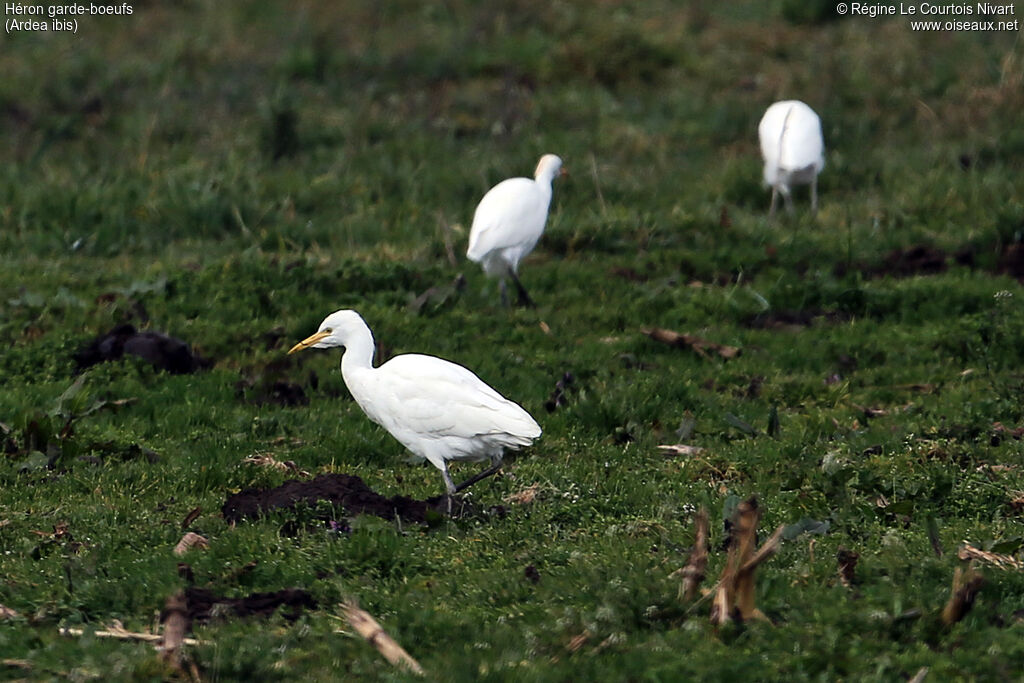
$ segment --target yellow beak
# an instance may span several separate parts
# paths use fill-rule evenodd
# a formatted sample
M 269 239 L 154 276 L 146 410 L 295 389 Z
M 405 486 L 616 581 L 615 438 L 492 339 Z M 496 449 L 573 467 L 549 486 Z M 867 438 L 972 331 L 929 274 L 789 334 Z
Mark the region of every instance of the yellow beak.
M 330 335 L 331 333 L 327 331 L 319 331 L 298 343 L 288 351 L 288 355 L 312 346 Z

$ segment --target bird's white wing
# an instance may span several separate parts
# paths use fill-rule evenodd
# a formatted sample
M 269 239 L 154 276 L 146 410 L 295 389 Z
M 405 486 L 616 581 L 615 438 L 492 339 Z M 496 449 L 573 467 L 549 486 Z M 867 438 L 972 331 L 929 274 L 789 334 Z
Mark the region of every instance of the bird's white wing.
M 777 166 L 779 157 L 780 140 L 787 111 L 777 103 L 770 106 L 763 116 L 758 126 L 759 140 L 762 154 L 766 166 Z
M 786 129 L 784 134 L 780 161 L 783 168 L 795 171 L 814 167 L 819 169 L 823 162 L 824 151 L 820 120 L 814 112 L 806 107 L 799 107 L 792 111 L 786 124 Z
M 528 445 L 542 433 L 540 427 L 522 407 L 503 397 L 466 368 L 439 358 L 416 354 L 405 354 L 394 358 L 371 373 L 372 384 L 353 394 L 368 416 L 386 429 L 415 454 L 433 460 L 441 459 L 484 458 L 504 447 L 519 447 Z
M 467 254 L 471 260 L 478 261 L 491 251 L 520 246 L 532 247 L 539 239 L 543 232 L 550 198 L 534 180 L 523 178 L 513 178 L 501 182 L 485 194 L 476 209 L 471 230 Z

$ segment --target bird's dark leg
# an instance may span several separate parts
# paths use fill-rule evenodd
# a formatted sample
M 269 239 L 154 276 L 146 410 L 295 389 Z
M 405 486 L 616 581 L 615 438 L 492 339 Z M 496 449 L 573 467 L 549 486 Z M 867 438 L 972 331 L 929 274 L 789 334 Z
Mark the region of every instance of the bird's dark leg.
M 513 281 L 517 289 L 519 298 L 518 304 L 532 308 L 536 308 L 536 304 L 531 298 L 522 284 L 514 270 L 509 269 L 509 274 Z
M 445 501 L 446 505 L 446 514 L 451 517 L 452 507 L 452 497 L 458 490 L 452 479 L 447 467 L 447 463 L 445 463 L 444 467 L 441 471 L 445 483 L 446 489 Z
M 504 307 L 507 308 L 510 306 L 505 279 L 501 278 L 499 282 L 499 287 L 501 302 Z
M 812 213 L 816 215 L 818 207 L 817 186 L 817 177 L 815 176 L 811 183 L 811 203 Z
M 777 204 L 778 192 L 777 187 L 773 186 L 772 189 L 772 194 L 770 207 L 769 214 L 769 220 L 773 219 L 775 214 Z
M 483 479 L 493 475 L 501 469 L 502 464 L 500 460 L 492 460 L 492 466 L 455 486 L 455 492 L 459 492 Z

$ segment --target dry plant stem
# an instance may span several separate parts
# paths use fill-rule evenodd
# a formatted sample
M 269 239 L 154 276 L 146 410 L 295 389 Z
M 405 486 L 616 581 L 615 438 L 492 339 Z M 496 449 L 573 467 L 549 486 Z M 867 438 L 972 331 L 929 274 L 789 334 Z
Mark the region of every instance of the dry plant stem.
M 155 633 L 133 632 L 128 631 L 117 625 L 112 625 L 109 629 L 93 631 L 91 634 L 97 637 L 104 638 L 112 638 L 122 640 L 131 640 L 147 642 L 159 642 L 163 641 L 164 636 Z M 57 632 L 63 636 L 80 636 L 85 635 L 86 630 L 78 628 L 61 627 Z M 182 642 L 186 645 L 194 646 L 204 644 L 204 641 L 200 641 L 192 638 L 185 638 Z
M 726 569 L 723 573 L 716 590 L 710 613 L 710 618 L 713 625 L 720 626 L 732 621 L 732 605 L 733 597 L 732 592 L 733 578 L 731 574 L 727 574 L 728 570 L 728 564 Z
M 424 671 L 418 662 L 414 659 L 392 638 L 387 634 L 376 620 L 368 613 L 351 603 L 343 603 L 341 607 L 348 622 L 360 635 L 374 646 L 383 657 L 395 666 L 403 666 L 417 674 L 423 675 Z
M 735 582 L 738 560 L 738 553 L 734 543 L 730 548 L 726 563 L 716 586 L 710 614 L 710 619 L 713 625 L 720 626 L 732 621 L 735 597 Z
M 188 618 L 186 601 L 183 592 L 178 592 L 167 599 L 165 606 L 164 616 L 163 643 L 160 649 L 162 659 L 174 668 L 180 670 L 182 662 L 182 654 L 181 649 L 185 639 L 185 634 L 188 628 Z
M 929 671 L 929 667 L 921 667 L 918 671 L 907 683 L 922 683 L 925 679 Z
M 704 578 L 708 557 L 708 550 L 707 546 L 709 529 L 709 517 L 706 508 L 702 507 L 698 512 L 695 519 L 696 534 L 694 548 L 687 565 L 683 570 L 683 581 L 681 587 L 681 593 L 685 600 L 692 601 L 697 595 L 697 589 Z
M 781 544 L 782 536 L 784 529 L 784 525 L 780 525 L 748 561 L 743 564 L 739 570 L 740 574 L 752 573 L 759 565 L 772 556 L 778 549 Z
M 756 609 L 753 571 L 759 562 L 752 562 L 756 545 L 756 529 L 762 513 L 755 499 L 751 498 L 739 505 L 736 529 L 737 549 L 736 571 L 734 581 L 734 599 L 741 618 L 745 620 L 755 616 L 764 616 Z M 776 534 L 782 533 L 780 528 Z M 773 553 L 773 549 L 765 555 Z
M 757 567 L 777 551 L 781 543 L 784 526 L 780 525 L 760 548 L 756 549 L 756 529 L 762 515 L 755 497 L 741 503 L 737 509 L 727 561 L 715 590 L 715 595 L 711 610 L 711 622 L 716 625 L 723 625 L 731 620 L 740 621 L 752 619 L 769 620 L 756 606 L 754 573 Z
M 942 613 L 942 621 L 944 625 L 949 626 L 960 621 L 970 610 L 984 581 L 984 577 L 973 569 L 972 565 L 968 564 L 966 568 L 957 567 L 954 574 L 952 588 L 952 593 Z
M 723 625 L 733 619 L 733 614 L 738 598 L 738 575 L 741 567 L 752 555 L 757 522 L 761 513 L 754 498 L 740 504 L 737 511 L 726 563 L 719 581 L 711 611 L 711 622 L 716 625 Z

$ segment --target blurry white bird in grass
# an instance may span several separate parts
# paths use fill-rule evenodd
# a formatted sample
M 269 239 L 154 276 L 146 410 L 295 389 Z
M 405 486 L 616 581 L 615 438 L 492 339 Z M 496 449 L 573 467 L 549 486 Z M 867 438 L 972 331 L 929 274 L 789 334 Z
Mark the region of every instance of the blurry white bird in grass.
M 543 233 L 552 195 L 552 182 L 557 175 L 566 175 L 561 158 L 552 154 L 546 154 L 539 161 L 533 179 L 515 178 L 504 180 L 489 190 L 477 206 L 472 225 L 467 253 L 469 259 L 480 264 L 488 275 L 499 278 L 499 287 L 503 304 L 508 305 L 505 277 L 510 277 L 517 287 L 520 305 L 535 306 L 518 277 L 518 263 L 532 250 Z
M 791 189 L 793 185 L 810 184 L 812 211 L 817 211 L 817 177 L 824 167 L 824 146 L 820 118 L 810 107 L 801 101 L 790 100 L 773 103 L 761 119 L 758 129 L 761 149 L 764 160 L 764 182 L 773 189 L 769 217 L 774 216 L 778 195 L 782 194 L 788 211 L 792 212 Z
M 541 428 L 523 408 L 502 396 L 465 367 L 429 355 L 405 354 L 394 357 L 377 368 L 373 367 L 374 342 L 371 331 L 359 314 L 351 310 L 340 310 L 326 317 L 317 332 L 291 348 L 289 354 L 307 348 L 345 347 L 341 362 L 342 376 L 355 401 L 371 420 L 384 428 L 415 455 L 428 460 L 441 471 L 447 491 L 449 513 L 451 509 L 451 495 L 500 470 L 504 450 L 528 446 L 541 435 Z M 454 484 L 448 470 L 448 461 L 491 461 L 491 467 L 458 485 Z

